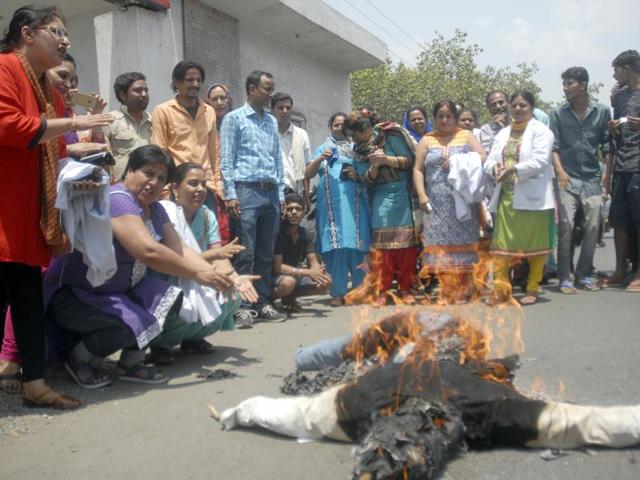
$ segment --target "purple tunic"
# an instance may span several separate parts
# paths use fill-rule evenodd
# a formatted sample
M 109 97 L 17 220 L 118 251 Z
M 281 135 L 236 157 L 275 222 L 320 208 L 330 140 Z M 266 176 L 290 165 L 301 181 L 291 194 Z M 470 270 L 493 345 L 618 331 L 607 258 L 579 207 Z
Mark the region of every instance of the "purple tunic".
M 105 313 L 122 319 L 132 330 L 137 340 L 138 347 L 142 349 L 155 337 L 160 333 L 167 315 L 176 302 L 181 300 L 182 291 L 160 278 L 145 276 L 146 266 L 137 260 L 114 238 L 115 255 L 118 268 L 114 276 L 101 286 L 93 288 L 86 279 L 87 268 L 82 259 L 82 254 L 76 251 L 54 260 L 47 271 L 44 281 L 45 306 L 58 288 L 64 285 L 68 285 L 81 301 L 99 309 Z M 110 212 L 111 218 L 127 215 L 135 215 L 143 218 L 143 210 L 134 196 L 120 183 L 110 187 Z M 163 240 L 163 225 L 171 222 L 160 203 L 156 202 L 150 205 L 151 213 L 145 224 L 153 238 L 159 242 Z

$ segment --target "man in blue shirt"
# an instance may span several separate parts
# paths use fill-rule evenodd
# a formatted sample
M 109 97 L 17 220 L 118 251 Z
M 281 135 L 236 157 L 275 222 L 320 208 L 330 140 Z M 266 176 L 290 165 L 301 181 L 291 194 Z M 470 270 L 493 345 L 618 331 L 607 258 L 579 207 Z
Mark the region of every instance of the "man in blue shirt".
M 245 84 L 247 103 L 226 115 L 220 131 L 221 157 L 221 168 L 228 211 L 237 224 L 237 234 L 245 250 L 236 257 L 234 267 L 241 274 L 253 274 L 262 277 L 255 284 L 260 299 L 253 305 L 244 305 L 235 315 L 237 328 L 251 328 L 255 316 L 266 321 L 282 321 L 287 317 L 278 312 L 267 301 L 271 293 L 272 259 L 280 222 L 280 206 L 284 201 L 284 178 L 277 122 L 275 118 L 263 109 L 270 104 L 274 86 L 272 74 L 255 70 L 247 78 Z
M 610 161 L 608 123 L 611 119 L 611 113 L 607 107 L 590 99 L 588 93 L 589 74 L 584 67 L 572 67 L 561 73 L 562 83 L 567 103 L 558 108 L 551 114 L 550 127 L 554 134 L 553 158 L 555 171 L 559 189 L 558 202 L 559 215 L 558 236 L 558 274 L 561 292 L 571 294 L 576 292 L 570 269 L 572 253 L 572 237 L 576 217 L 583 218 L 581 252 L 575 271 L 575 281 L 580 288 L 590 291 L 598 289 L 597 283 L 591 277 L 591 273 L 601 219 L 602 197 L 601 177 L 602 171 L 600 154 L 605 161 Z

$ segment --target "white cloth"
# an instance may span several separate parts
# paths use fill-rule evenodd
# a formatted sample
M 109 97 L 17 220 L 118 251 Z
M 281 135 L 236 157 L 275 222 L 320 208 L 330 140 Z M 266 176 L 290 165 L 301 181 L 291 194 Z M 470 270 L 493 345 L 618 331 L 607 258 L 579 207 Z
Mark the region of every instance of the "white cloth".
M 308 135 L 306 131 L 291 123 L 284 133 L 279 134 L 281 155 L 283 163 L 285 185 L 302 194 L 305 167 L 309 163 L 311 154 Z
M 223 294 L 210 287 L 202 285 L 190 279 L 178 278 L 178 286 L 183 292 L 183 301 L 179 316 L 182 320 L 188 323 L 194 323 L 199 322 L 206 325 L 214 321 L 222 312 L 221 304 L 225 301 Z M 164 200 L 160 202 L 167 213 L 176 231 L 183 242 L 188 246 L 198 253 L 202 253 L 200 248 L 186 219 L 182 208 L 173 202 Z
M 452 154 L 449 161 L 449 171 L 447 180 L 449 184 L 453 186 L 452 195 L 454 199 L 457 219 L 461 221 L 468 221 L 471 217 L 471 205 L 482 201 L 484 194 L 484 174 L 482 166 L 482 160 L 479 154 L 475 152 Z
M 109 205 L 109 176 L 104 170 L 91 164 L 69 160 L 58 175 L 57 188 L 56 208 L 60 210 L 62 226 L 73 248 L 83 254 L 83 261 L 88 268 L 86 277 L 93 288 L 102 285 L 116 273 L 117 266 L 113 244 L 113 238 Z M 100 186 L 95 190 L 90 192 L 74 190 L 73 183 L 95 173 L 98 173 Z
M 516 179 L 513 203 L 513 208 L 517 210 L 546 210 L 555 208 L 553 185 L 554 174 L 551 157 L 554 136 L 550 129 L 537 120 L 531 118 L 523 134 L 518 162 L 515 166 Z M 494 168 L 503 163 L 503 152 L 511 133 L 511 125 L 499 131 L 495 138 L 488 158 L 484 165 L 484 170 L 487 175 L 493 175 Z M 497 211 L 501 190 L 501 185 L 499 182 L 493 192 L 489 206 L 491 212 Z

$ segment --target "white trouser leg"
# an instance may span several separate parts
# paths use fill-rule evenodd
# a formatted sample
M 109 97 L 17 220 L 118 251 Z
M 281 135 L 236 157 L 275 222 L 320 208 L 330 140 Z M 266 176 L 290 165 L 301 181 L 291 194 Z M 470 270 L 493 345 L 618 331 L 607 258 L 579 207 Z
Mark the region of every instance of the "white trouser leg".
M 326 437 L 336 440 L 351 441 L 339 426 L 338 422 L 336 404 L 336 396 L 340 387 L 334 387 L 320 394 L 310 397 L 272 398 L 258 396 L 247 399 L 235 407 L 226 410 L 222 413 L 220 421 L 224 429 L 229 430 L 239 426 L 244 427 L 259 426 L 277 433 L 292 437 L 318 439 Z
M 542 412 L 538 420 L 538 438 L 526 446 L 565 449 L 577 448 L 591 445 L 596 446 L 619 448 L 629 447 L 640 443 L 640 405 L 607 407 L 583 406 L 551 402 Z

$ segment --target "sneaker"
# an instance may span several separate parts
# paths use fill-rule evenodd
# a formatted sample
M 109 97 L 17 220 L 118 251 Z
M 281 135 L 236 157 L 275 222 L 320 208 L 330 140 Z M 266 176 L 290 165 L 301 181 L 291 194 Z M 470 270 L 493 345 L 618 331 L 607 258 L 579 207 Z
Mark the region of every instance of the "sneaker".
M 249 329 L 253 327 L 254 320 L 253 319 L 257 316 L 257 312 L 251 310 L 243 309 L 239 309 L 234 315 L 235 327 L 239 329 Z
M 270 322 L 277 323 L 283 322 L 287 319 L 286 315 L 279 312 L 270 304 L 265 304 L 260 310 L 258 314 L 258 318 L 266 322 Z

